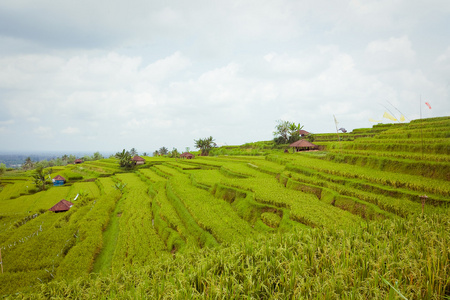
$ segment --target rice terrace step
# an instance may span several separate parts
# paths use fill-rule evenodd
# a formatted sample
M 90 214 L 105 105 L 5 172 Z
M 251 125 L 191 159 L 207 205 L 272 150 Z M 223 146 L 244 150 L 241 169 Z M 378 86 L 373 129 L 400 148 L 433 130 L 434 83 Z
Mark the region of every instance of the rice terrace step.
M 277 294 L 289 298 L 319 289 L 331 298 L 347 297 L 352 292 L 369 297 L 387 296 L 392 289 L 384 280 L 395 285 L 408 298 L 444 299 L 450 295 L 450 117 L 416 120 L 400 125 L 379 125 L 343 134 L 343 141 L 337 141 L 332 134 L 316 135 L 320 151 L 289 152 L 268 142 L 251 143 L 237 147 L 216 148 L 209 156 L 196 156 L 191 159 L 143 156 L 144 163 L 130 170 L 120 167 L 117 158 L 108 158 L 55 168 L 49 176 L 62 176 L 66 181 L 60 186 L 48 186 L 40 192 L 35 188 L 31 171 L 8 171 L 0 177 L 0 246 L 3 272 L 0 276 L 0 294 L 28 298 L 50 297 L 63 294 L 71 298 L 142 298 L 190 298 L 233 296 L 232 292 L 255 299 Z M 48 210 L 63 198 L 74 205 L 62 213 Z

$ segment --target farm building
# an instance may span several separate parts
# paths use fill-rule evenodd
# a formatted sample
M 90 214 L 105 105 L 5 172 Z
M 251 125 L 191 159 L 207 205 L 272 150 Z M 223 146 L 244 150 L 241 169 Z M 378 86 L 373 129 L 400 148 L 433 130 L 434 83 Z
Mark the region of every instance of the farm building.
M 60 201 L 51 208 L 50 207 L 49 211 L 59 212 L 68 211 L 73 205 L 74 204 L 64 199 L 63 199 Z
M 60 186 L 64 185 L 65 181 L 66 182 L 65 178 L 60 175 L 58 175 L 52 179 L 54 187 L 55 186 Z
M 81 164 L 83 161 L 81 159 L 77 159 L 73 162 L 76 164 Z
M 181 158 L 189 159 L 193 159 L 195 156 L 192 154 L 188 152 L 185 152 L 181 154 L 180 157 Z
M 136 156 L 133 157 L 132 160 L 136 165 L 141 165 L 145 164 L 145 159 L 141 157 L 136 155 Z
M 310 133 L 304 130 L 299 130 L 299 135 L 303 137 L 310 134 Z
M 293 147 L 293 152 L 303 151 L 310 150 L 317 150 L 318 148 L 318 146 L 308 141 L 301 139 L 303 140 L 300 140 L 291 144 L 290 143 L 290 147 Z

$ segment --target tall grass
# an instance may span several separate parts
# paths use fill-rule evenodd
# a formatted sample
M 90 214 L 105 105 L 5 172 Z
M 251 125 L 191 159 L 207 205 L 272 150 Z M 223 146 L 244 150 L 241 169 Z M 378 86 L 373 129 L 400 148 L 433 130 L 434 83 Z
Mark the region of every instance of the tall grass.
M 449 221 L 448 216 L 440 215 L 427 216 L 370 223 L 368 227 L 355 230 L 322 229 L 304 230 L 290 234 L 269 236 L 258 240 L 251 240 L 220 249 L 203 249 L 196 252 L 178 255 L 174 260 L 155 263 L 135 270 L 123 271 L 111 276 L 76 280 L 72 282 L 52 282 L 42 287 L 35 297 L 65 297 L 112 298 L 130 298 L 137 297 L 167 299 L 194 298 L 243 299 L 288 299 L 311 298 L 338 299 L 387 299 L 391 293 L 391 287 L 384 282 L 383 278 L 395 285 L 399 292 L 409 299 L 441 299 L 450 291 L 450 270 L 448 245 L 450 241 Z

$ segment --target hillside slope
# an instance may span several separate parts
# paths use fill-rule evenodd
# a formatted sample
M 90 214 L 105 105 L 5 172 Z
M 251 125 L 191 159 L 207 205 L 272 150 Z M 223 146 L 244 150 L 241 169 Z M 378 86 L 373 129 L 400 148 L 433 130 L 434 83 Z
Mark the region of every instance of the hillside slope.
M 69 180 L 65 185 L 36 193 L 31 187 L 30 172 L 10 172 L 0 177 L 0 244 L 4 273 L 0 275 L 0 294 L 30 298 L 72 297 L 77 298 L 250 298 L 387 298 L 397 293 L 390 284 L 408 299 L 440 299 L 450 295 L 450 166 L 450 117 L 412 121 L 408 124 L 378 125 L 368 129 L 360 129 L 343 136 L 344 141 L 334 141 L 336 135 L 318 135 L 317 141 L 325 150 L 284 154 L 283 147 L 270 149 L 269 142 L 259 143 L 264 149 L 239 147 L 239 154 L 256 154 L 264 152 L 264 156 L 250 155 L 225 155 L 198 157 L 190 160 L 161 157 L 145 157 L 146 163 L 129 173 L 122 170 L 113 158 L 54 169 L 52 177 L 60 174 Z M 75 204 L 68 212 L 56 213 L 47 210 L 64 197 Z M 225 154 L 237 150 L 229 148 L 214 151 Z

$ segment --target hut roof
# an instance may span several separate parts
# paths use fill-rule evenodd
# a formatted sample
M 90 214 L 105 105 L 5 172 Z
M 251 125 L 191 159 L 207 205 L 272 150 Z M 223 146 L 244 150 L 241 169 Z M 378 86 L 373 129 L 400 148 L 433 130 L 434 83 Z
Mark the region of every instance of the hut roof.
M 53 180 L 58 181 L 65 181 L 65 178 L 60 175 L 58 175 L 54 177 Z
M 310 133 L 304 130 L 299 130 L 299 134 L 302 135 L 306 135 L 310 134 Z
M 132 159 L 132 161 L 145 161 L 145 159 L 141 157 L 136 155 L 136 157 L 135 155 Z
M 194 157 L 195 156 L 191 153 L 189 152 L 185 152 L 181 154 L 180 157 L 192 157 L 190 156 Z
M 78 163 L 82 163 L 83 162 L 82 159 L 77 159 L 73 162 Z
M 64 199 L 63 199 L 60 201 L 51 208 L 48 210 L 51 211 L 57 212 L 64 211 L 68 211 L 73 205 L 74 204 Z
M 300 140 L 295 142 L 291 144 L 290 143 L 290 147 L 318 147 L 318 146 L 306 140 L 302 139 Z

